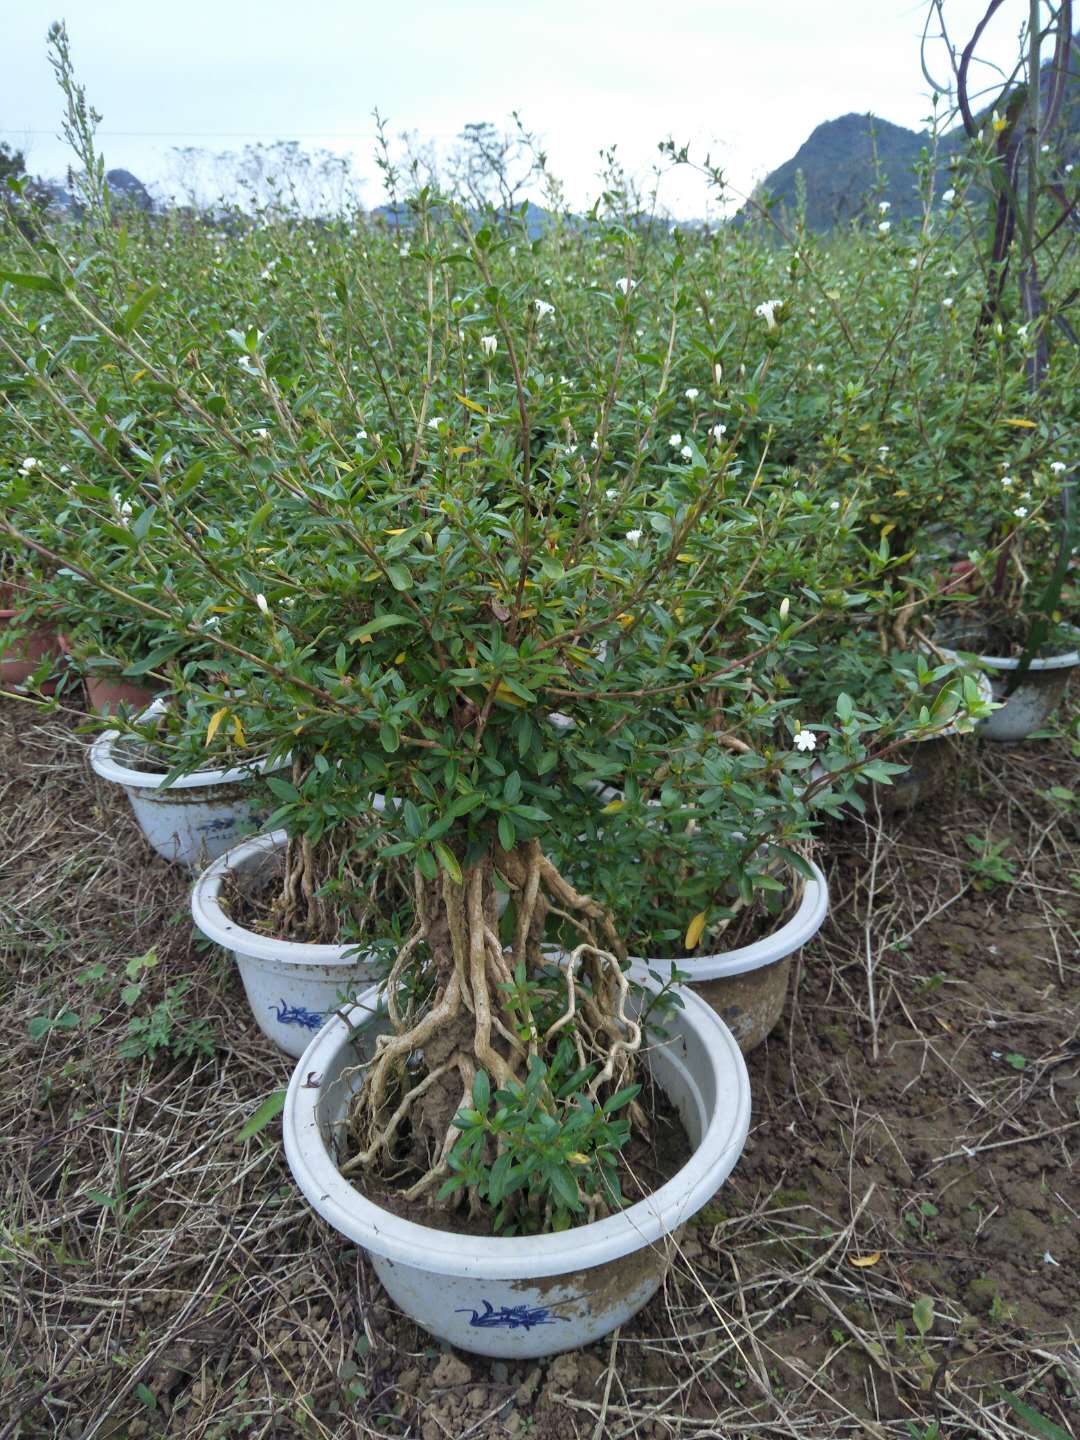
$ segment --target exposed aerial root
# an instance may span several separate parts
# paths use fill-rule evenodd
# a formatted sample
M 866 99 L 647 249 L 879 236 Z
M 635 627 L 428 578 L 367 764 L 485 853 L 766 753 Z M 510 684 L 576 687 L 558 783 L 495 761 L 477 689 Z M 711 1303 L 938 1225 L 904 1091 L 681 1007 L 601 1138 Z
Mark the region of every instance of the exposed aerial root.
M 404 1193 L 407 1199 L 427 1195 L 449 1172 L 447 1158 L 459 1134 L 452 1120 L 469 1103 L 476 1071 L 484 1069 L 497 1089 L 524 1082 L 532 1057 L 548 1054 L 563 1031 L 572 1037 L 580 1066 L 596 1067 L 585 1089 L 594 1100 L 631 1082 L 643 1032 L 629 1009 L 630 988 L 621 966 L 626 951 L 604 907 L 573 889 L 532 840 L 512 851 L 499 850 L 465 871 L 459 883 L 442 871 L 435 882 L 416 878 L 416 926 L 402 947 L 388 977 L 387 1011 L 393 1031 L 379 1037 L 363 1083 L 351 1104 L 348 1127 L 356 1147 L 342 1173 L 401 1163 L 400 1149 L 410 1135 L 410 1164 L 422 1173 Z M 562 975 L 566 996 L 564 1011 L 541 1034 L 513 1008 L 514 976 L 521 965 L 530 977 L 554 965 Z M 419 1020 L 406 1020 L 394 992 L 423 941 L 437 982 L 433 1001 Z M 583 938 L 569 954 L 544 954 L 544 923 L 549 910 L 569 921 Z M 508 886 L 515 904 L 514 933 L 509 950 L 504 952 L 497 930 L 496 875 Z

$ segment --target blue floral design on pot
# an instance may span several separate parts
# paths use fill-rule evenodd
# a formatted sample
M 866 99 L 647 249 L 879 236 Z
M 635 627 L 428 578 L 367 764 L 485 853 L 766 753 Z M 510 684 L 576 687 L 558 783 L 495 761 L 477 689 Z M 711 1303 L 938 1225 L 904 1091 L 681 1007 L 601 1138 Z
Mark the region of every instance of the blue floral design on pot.
M 525 1305 L 511 1306 L 504 1306 L 496 1310 L 488 1300 L 484 1300 L 484 1313 L 479 1313 L 470 1307 L 460 1308 L 454 1313 L 467 1313 L 471 1315 L 470 1326 L 478 1328 L 504 1328 L 529 1330 L 538 1325 L 555 1323 L 560 1317 L 552 1316 L 547 1307 L 530 1307 Z
M 320 1013 L 312 1011 L 303 1006 L 297 1005 L 291 1006 L 281 999 L 275 1013 L 278 1023 L 286 1025 L 296 1025 L 311 1031 L 316 1031 L 322 1026 L 324 1016 Z

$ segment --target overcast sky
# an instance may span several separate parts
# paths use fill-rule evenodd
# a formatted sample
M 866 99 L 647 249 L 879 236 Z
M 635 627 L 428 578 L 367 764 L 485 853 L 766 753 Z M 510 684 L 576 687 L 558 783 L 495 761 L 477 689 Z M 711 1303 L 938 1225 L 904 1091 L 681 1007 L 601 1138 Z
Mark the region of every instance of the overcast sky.
M 58 139 L 59 95 L 46 60 L 45 34 L 51 20 L 66 18 L 78 72 L 103 119 L 99 140 L 108 165 L 127 168 L 146 181 L 168 181 L 171 146 L 241 149 L 246 142 L 287 139 L 352 155 L 357 174 L 373 178 L 371 109 L 388 116 L 394 133 L 409 129 L 446 147 L 469 120 L 503 122 L 514 108 L 541 138 L 575 205 L 595 194 L 598 151 L 615 142 L 628 170 L 647 173 L 665 136 L 709 150 L 742 192 L 795 151 L 818 123 L 848 112 L 867 112 L 919 129 L 930 112 L 927 85 L 920 72 L 919 43 L 926 7 L 922 0 L 553 0 L 231 0 L 68 0 L 62 8 L 39 0 L 2 0 L 6 12 L 0 72 L 0 138 L 27 150 L 32 171 L 61 175 L 67 162 Z M 675 214 L 705 214 L 702 186 L 684 175 L 666 180 L 660 198 Z M 1006 0 L 986 52 L 1002 60 L 1011 52 L 1028 0 Z M 945 0 L 958 38 L 965 38 L 986 0 Z M 366 205 L 381 203 L 378 181 L 371 178 L 362 193 Z

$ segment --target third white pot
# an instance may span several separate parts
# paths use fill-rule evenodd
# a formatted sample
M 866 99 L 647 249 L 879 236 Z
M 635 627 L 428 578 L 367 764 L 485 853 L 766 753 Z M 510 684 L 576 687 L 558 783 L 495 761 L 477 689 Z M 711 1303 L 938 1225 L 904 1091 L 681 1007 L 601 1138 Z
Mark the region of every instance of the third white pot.
M 672 964 L 690 976 L 690 985 L 725 1020 L 745 1055 L 761 1043 L 779 1021 L 786 1000 L 788 979 L 792 958 L 819 930 L 827 914 L 829 901 L 827 881 L 821 869 L 811 860 L 812 877 L 805 879 L 801 901 L 790 918 L 773 932 L 748 945 L 706 956 L 688 956 L 671 959 L 633 958 L 665 975 Z
M 108 729 L 93 742 L 88 759 L 97 776 L 123 787 L 144 837 L 162 858 L 195 868 L 220 855 L 244 835 L 252 832 L 271 813 L 272 803 L 258 794 L 257 778 L 269 768 L 262 761 L 223 770 L 202 770 L 182 776 L 165 786 L 167 771 L 145 771 L 132 768 L 115 753 L 120 732 Z M 162 712 L 167 702 L 164 698 L 156 700 L 138 719 L 144 723 Z

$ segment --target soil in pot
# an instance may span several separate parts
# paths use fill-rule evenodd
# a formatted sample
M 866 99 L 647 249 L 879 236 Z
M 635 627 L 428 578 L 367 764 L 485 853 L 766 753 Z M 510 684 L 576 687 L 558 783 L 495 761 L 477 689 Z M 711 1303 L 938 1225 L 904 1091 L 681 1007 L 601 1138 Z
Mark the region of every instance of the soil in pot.
M 22 611 L 17 607 L 18 592 L 14 586 L 0 583 L 0 638 L 4 643 L 0 653 L 0 685 L 21 686 L 38 668 L 46 658 L 54 657 L 59 661 L 61 654 L 57 633 L 54 626 L 35 624 L 23 628 Z M 41 686 L 43 693 L 51 694 L 55 688 L 55 681 L 48 681 Z M 16 636 L 12 634 L 16 630 L 22 631 Z
M 648 1118 L 649 1132 L 633 1131 L 619 1158 L 619 1180 L 625 1206 L 630 1205 L 652 1194 L 676 1175 L 690 1159 L 692 1146 L 676 1109 L 648 1072 L 644 1070 L 639 1101 Z M 441 1230 L 468 1236 L 494 1236 L 490 1213 L 471 1214 L 464 1206 L 454 1211 L 435 1210 L 422 1199 L 410 1200 L 402 1193 L 402 1186 L 410 1183 L 405 1174 L 399 1184 L 373 1172 L 354 1187 L 368 1199 L 401 1218 L 423 1226 L 435 1225 Z M 583 1212 L 580 1223 L 585 1223 L 588 1217 Z M 348 1158 L 347 1151 L 342 1157 L 343 1164 Z M 613 1202 L 612 1210 L 621 1208 Z
M 340 945 L 384 943 L 393 949 L 410 927 L 414 900 L 407 867 L 376 860 L 351 829 L 345 834 L 332 835 L 305 854 L 302 840 L 289 841 L 290 855 L 282 852 L 273 864 L 253 872 L 227 871 L 220 902 L 230 919 L 252 933 L 299 943 Z

